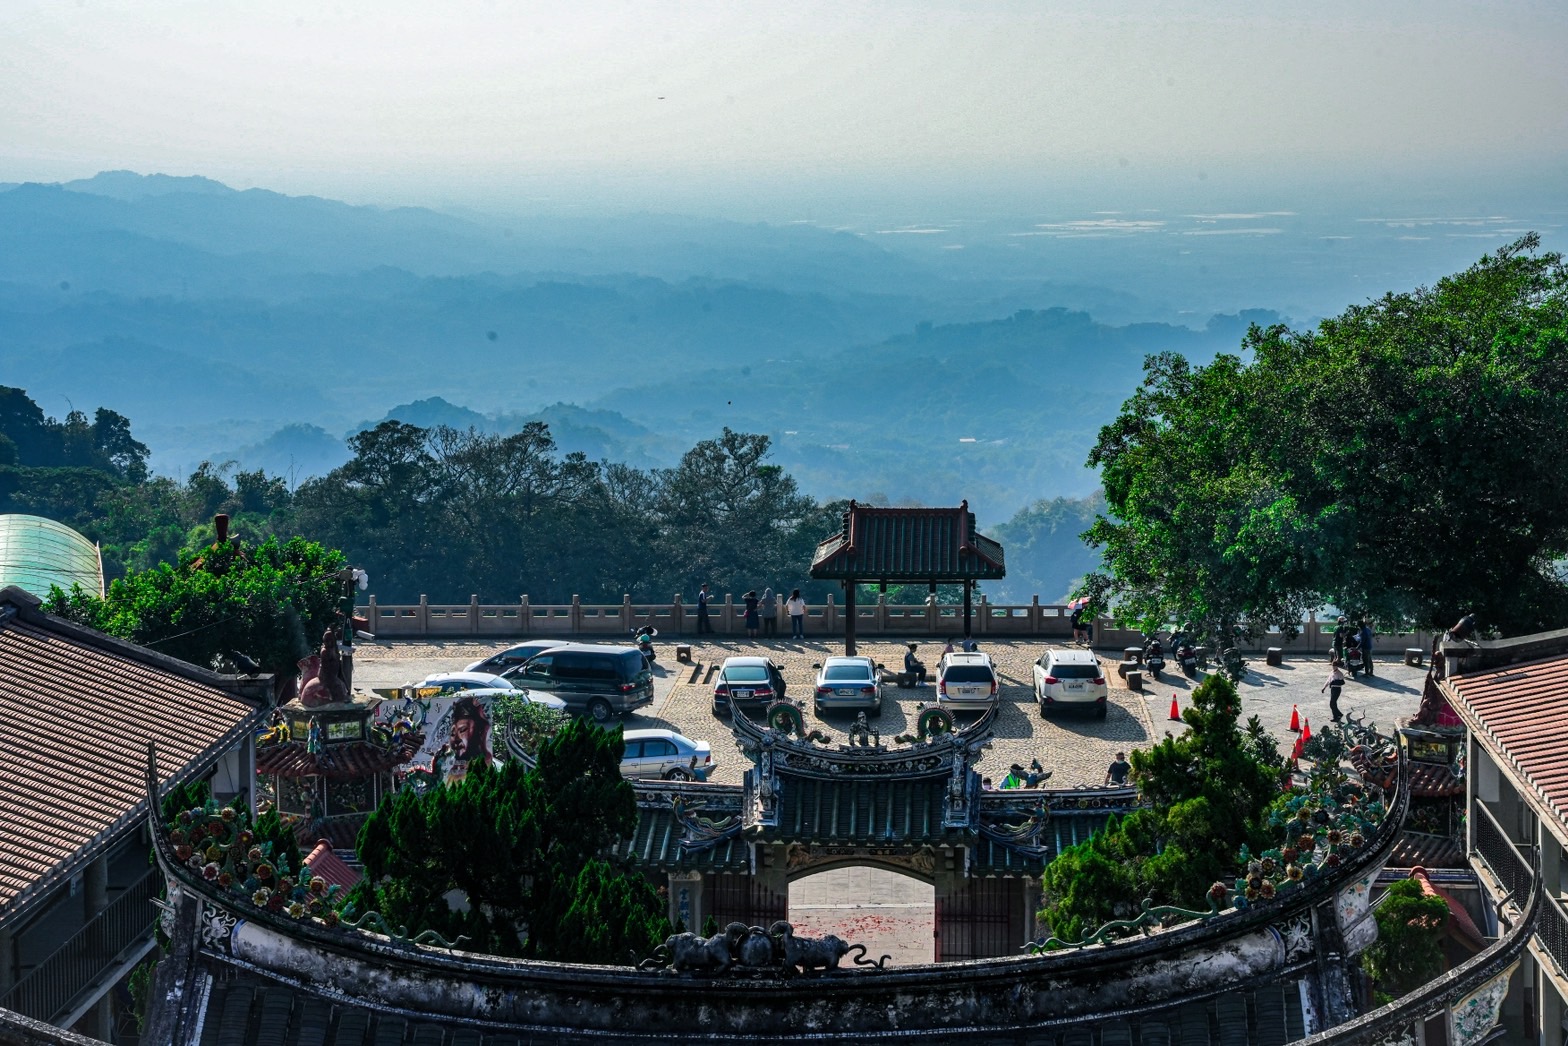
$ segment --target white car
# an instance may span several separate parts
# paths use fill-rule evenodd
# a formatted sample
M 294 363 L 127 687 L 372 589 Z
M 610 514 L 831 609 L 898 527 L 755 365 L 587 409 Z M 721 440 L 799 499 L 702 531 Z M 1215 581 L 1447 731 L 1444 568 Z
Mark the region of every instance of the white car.
M 662 779 L 676 781 L 687 781 L 700 776 L 705 778 L 714 767 L 710 745 L 707 741 L 694 740 L 669 729 L 629 729 L 622 734 L 625 746 L 621 767 L 622 776 L 629 779 Z M 694 771 L 694 767 L 702 768 L 700 774 Z
M 465 672 L 502 672 L 519 665 L 538 654 L 550 649 L 567 645 L 567 640 L 533 640 L 507 649 L 474 662 L 466 667 Z
M 438 687 L 445 694 L 463 693 L 475 696 L 493 696 L 503 693 L 522 693 L 529 702 L 561 711 L 565 710 L 565 702 L 558 697 L 517 687 L 512 681 L 502 677 L 480 672 L 447 672 L 433 673 L 420 682 L 409 686 L 415 689 Z
M 989 655 L 980 651 L 955 652 L 942 655 L 937 672 L 938 707 L 967 710 L 986 710 L 996 703 L 999 687 L 994 665 Z
M 1092 651 L 1077 649 L 1065 650 L 1047 649 L 1033 666 L 1034 688 L 1041 716 L 1046 717 L 1055 709 L 1071 708 L 1105 718 L 1108 704 L 1108 685 L 1097 657 Z

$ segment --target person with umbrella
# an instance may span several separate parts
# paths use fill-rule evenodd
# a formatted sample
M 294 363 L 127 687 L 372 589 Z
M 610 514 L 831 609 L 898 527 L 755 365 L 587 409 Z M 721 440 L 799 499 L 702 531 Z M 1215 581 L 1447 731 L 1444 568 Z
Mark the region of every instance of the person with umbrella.
M 1085 596 L 1071 601 L 1068 605 L 1071 612 L 1071 620 L 1074 642 L 1087 644 L 1090 642 L 1092 625 L 1089 620 L 1088 600 Z

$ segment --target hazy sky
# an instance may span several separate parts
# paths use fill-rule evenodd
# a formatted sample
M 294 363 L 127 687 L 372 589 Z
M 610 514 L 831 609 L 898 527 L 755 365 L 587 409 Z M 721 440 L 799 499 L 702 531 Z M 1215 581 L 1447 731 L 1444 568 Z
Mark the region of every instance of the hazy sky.
M 489 201 L 507 193 L 649 195 L 663 189 L 764 192 L 802 184 L 963 186 L 968 179 L 996 181 L 1196 178 L 1220 171 L 1272 177 L 1349 169 L 1540 168 L 1563 161 L 1568 130 L 1568 2 L 1166 1 L 1155 3 L 816 2 L 676 3 L 257 0 L 3 0 L 0 16 L 0 180 L 64 180 L 108 168 L 205 174 L 230 183 L 380 202 Z

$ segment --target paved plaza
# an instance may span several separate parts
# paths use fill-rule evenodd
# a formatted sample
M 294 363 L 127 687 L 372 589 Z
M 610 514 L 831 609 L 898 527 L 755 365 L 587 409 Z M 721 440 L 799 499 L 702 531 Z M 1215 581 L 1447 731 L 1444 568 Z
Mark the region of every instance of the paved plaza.
M 1105 720 L 1074 716 L 1042 720 L 1033 701 L 1031 665 L 1046 648 L 1040 640 L 983 642 L 999 672 L 1001 708 L 992 745 L 978 768 L 999 783 L 1011 763 L 1037 758 L 1052 774 L 1049 786 L 1100 785 L 1115 751 L 1147 747 L 1187 727 L 1168 718 L 1172 695 L 1184 709 L 1197 682 L 1168 672 L 1138 693 L 1127 690 L 1114 670 L 1121 652 L 1099 651 L 1112 690 Z M 790 916 L 803 934 L 835 933 L 847 940 L 865 942 L 875 955 L 889 953 L 895 964 L 931 961 L 933 954 L 934 897 L 932 887 L 896 873 L 851 866 L 810 876 L 790 885 Z M 664 726 L 710 743 L 718 766 L 712 780 L 737 784 L 746 764 L 736 748 L 727 722 L 713 715 L 708 670 L 730 656 L 765 653 L 780 665 L 791 697 L 808 701 L 814 681 L 813 663 L 842 650 L 842 643 L 728 640 L 693 644 L 694 665 L 675 664 L 673 643 L 660 643 L 655 704 L 625 720 L 626 727 Z M 1294 658 L 1270 668 L 1261 656 L 1251 659 L 1248 675 L 1239 687 L 1245 716 L 1255 715 L 1284 748 L 1295 742 L 1288 728 L 1293 704 L 1315 727 L 1329 720 L 1328 696 L 1320 691 L 1329 673 L 1325 659 Z M 457 669 L 512 644 L 505 642 L 403 641 L 359 647 L 355 661 L 355 684 L 361 688 L 389 687 L 419 680 L 430 672 Z M 1374 677 L 1348 682 L 1341 700 L 1342 710 L 1362 715 L 1386 729 L 1418 708 L 1423 671 L 1380 657 Z M 909 690 L 887 687 L 884 713 L 875 723 L 888 744 L 894 735 L 911 731 L 918 706 L 936 699 L 933 685 Z M 891 669 L 902 667 L 903 642 L 862 642 L 859 650 Z M 840 742 L 852 716 L 831 713 L 817 724 Z M 924 641 L 918 653 L 933 672 L 942 646 Z
M 1001 706 L 992 747 L 984 754 L 978 769 L 999 782 L 1013 761 L 1026 765 L 1036 757 L 1051 773 L 1050 786 L 1099 785 L 1116 751 L 1150 746 L 1186 725 L 1168 720 L 1172 695 L 1184 709 L 1197 682 L 1171 672 L 1146 682 L 1142 694 L 1127 690 L 1114 670 L 1120 653 L 1099 652 L 1111 685 L 1109 710 L 1105 721 L 1068 714 L 1042 720 L 1033 699 L 1031 665 L 1046 647 L 1037 639 L 984 642 L 999 671 Z M 673 643 L 661 643 L 654 705 L 626 718 L 626 727 L 666 727 L 711 744 L 717 766 L 713 781 L 737 784 L 744 767 L 727 722 L 712 714 L 708 669 L 732 655 L 767 654 L 780 666 L 792 698 L 808 701 L 814 679 L 813 664 L 842 650 L 842 643 L 730 639 L 693 644 L 694 665 L 675 664 Z M 1322 659 L 1292 658 L 1273 668 L 1257 656 L 1240 688 L 1244 716 L 1257 715 L 1267 730 L 1284 744 L 1295 742 L 1288 729 L 1293 705 L 1315 726 L 1328 722 L 1327 663 Z M 355 683 L 362 689 L 395 686 L 420 679 L 430 672 L 460 669 L 510 643 L 431 640 L 362 645 L 355 655 Z M 1424 670 L 1379 657 L 1376 675 L 1347 682 L 1340 706 L 1386 728 L 1417 709 Z M 911 732 L 920 706 L 936 700 L 933 685 L 910 689 L 886 688 L 885 711 L 874 723 L 886 743 L 895 735 Z M 860 651 L 892 669 L 902 666 L 903 642 L 861 642 Z M 853 716 L 829 713 L 816 724 L 840 741 Z M 920 656 L 934 671 L 941 645 L 921 643 Z

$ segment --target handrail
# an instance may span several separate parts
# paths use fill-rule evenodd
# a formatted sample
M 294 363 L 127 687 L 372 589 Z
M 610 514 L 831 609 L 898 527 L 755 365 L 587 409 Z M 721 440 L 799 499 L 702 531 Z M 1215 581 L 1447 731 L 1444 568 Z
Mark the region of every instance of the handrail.
M 1480 800 L 1472 802 L 1474 818 L 1476 850 L 1507 893 L 1517 896 L 1534 880 L 1529 865 L 1493 815 Z
M 1379 1008 L 1328 1030 L 1297 1041 L 1293 1046 L 1357 1046 L 1388 1041 L 1398 1033 L 1457 1002 L 1507 969 L 1525 950 L 1534 931 L 1542 900 L 1537 868 L 1532 868 L 1527 898 L 1519 917 L 1503 936 L 1486 949 L 1442 976 Z
M 139 938 L 150 933 L 157 914 L 151 903 L 163 879 L 156 869 L 150 869 L 90 919 L 70 938 L 17 982 L 0 1000 L 0 1006 L 43 1020 L 53 1021 L 67 1011 L 77 995 L 99 975 L 111 961 Z
M 1568 979 L 1568 913 L 1555 898 L 1544 895 L 1538 923 L 1537 935 L 1543 949 L 1557 966 L 1558 976 Z

